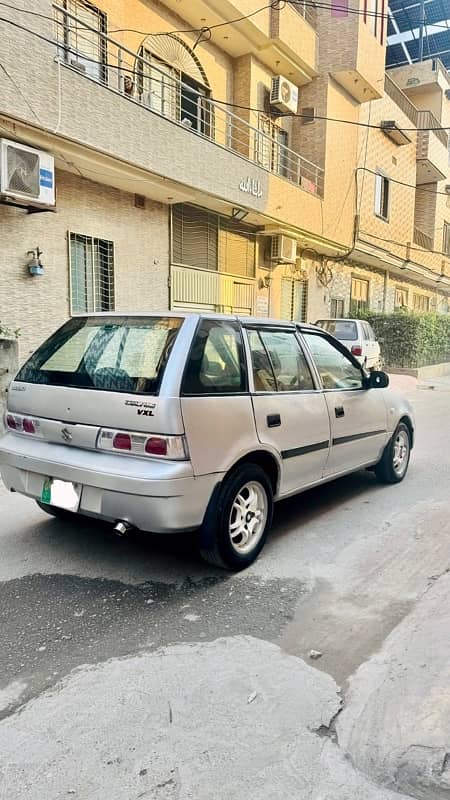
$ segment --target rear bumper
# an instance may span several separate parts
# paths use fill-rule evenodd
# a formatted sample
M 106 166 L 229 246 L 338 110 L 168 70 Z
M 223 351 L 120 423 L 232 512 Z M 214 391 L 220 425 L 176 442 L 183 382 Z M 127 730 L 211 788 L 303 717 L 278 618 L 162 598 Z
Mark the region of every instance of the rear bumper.
M 83 450 L 62 445 L 51 444 L 10 433 L 0 439 L 0 472 L 7 489 L 12 490 L 35 499 L 40 499 L 45 478 L 50 477 L 81 484 L 82 488 L 79 513 L 113 522 L 120 519 L 140 529 L 157 533 L 164 533 L 195 529 L 201 524 L 214 488 L 223 476 L 217 474 L 195 477 L 190 462 L 161 461 Z

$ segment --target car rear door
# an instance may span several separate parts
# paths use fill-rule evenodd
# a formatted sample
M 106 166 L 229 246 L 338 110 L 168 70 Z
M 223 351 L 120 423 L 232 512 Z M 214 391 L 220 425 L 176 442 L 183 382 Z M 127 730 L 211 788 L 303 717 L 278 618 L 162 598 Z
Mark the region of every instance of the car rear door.
M 325 472 L 327 476 L 343 473 L 376 462 L 380 457 L 387 440 L 387 410 L 381 389 L 364 389 L 362 371 L 339 343 L 319 331 L 303 331 L 303 337 L 314 361 L 322 383 L 330 420 L 331 432 L 331 449 Z
M 316 383 L 294 328 L 271 327 L 260 325 L 245 328 L 250 364 L 251 394 L 259 442 L 278 452 L 282 465 L 282 470 L 279 495 L 286 495 L 321 480 L 328 456 L 330 441 L 330 427 L 327 407 L 323 392 Z

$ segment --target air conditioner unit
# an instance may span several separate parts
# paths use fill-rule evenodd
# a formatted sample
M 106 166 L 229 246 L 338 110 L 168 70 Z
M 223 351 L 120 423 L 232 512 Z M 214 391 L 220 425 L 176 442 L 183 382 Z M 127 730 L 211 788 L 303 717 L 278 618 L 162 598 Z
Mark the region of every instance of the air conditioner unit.
M 274 76 L 272 80 L 270 98 L 270 104 L 281 111 L 297 112 L 298 102 L 299 88 L 282 76 Z
M 0 139 L 0 197 L 11 201 L 15 201 L 27 206 L 55 206 L 55 181 L 54 160 L 53 156 L 44 151 L 32 148 L 16 142 L 5 139 Z
M 282 264 L 291 264 L 296 262 L 297 254 L 297 243 L 296 239 L 281 234 L 276 236 L 271 237 L 270 261 Z

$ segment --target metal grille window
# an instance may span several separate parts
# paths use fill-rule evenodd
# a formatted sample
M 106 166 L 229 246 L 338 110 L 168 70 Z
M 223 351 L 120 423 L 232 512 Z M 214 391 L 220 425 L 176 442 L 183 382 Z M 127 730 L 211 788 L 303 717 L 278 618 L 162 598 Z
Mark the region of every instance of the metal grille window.
M 340 298 L 332 298 L 331 300 L 330 313 L 331 317 L 337 319 L 344 317 L 344 300 Z
M 244 230 L 236 230 L 236 225 L 220 217 L 219 224 L 219 271 L 226 272 L 246 277 L 253 277 L 255 273 L 255 255 L 256 241 L 254 233 L 248 232 Z M 241 222 L 240 226 L 244 227 Z
M 408 290 L 404 288 L 400 287 L 395 287 L 395 297 L 394 304 L 395 308 L 400 308 L 408 306 Z
M 281 319 L 300 321 L 302 322 L 306 321 L 308 294 L 308 284 L 307 280 L 296 280 L 287 278 L 283 278 L 281 284 Z
M 84 0 L 64 0 L 61 5 L 69 14 L 73 15 L 78 19 L 73 19 L 68 16 L 63 17 L 63 36 L 64 44 L 62 56 L 67 63 L 89 77 L 102 82 L 106 82 L 106 63 L 107 59 L 106 42 L 102 35 L 107 33 L 107 21 L 106 14 Z
M 443 253 L 450 256 L 450 223 L 444 222 L 443 229 Z
M 352 278 L 351 287 L 351 308 L 352 312 L 369 309 L 369 281 L 364 279 L 356 278 Z
M 390 201 L 390 182 L 387 177 L 379 173 L 375 174 L 375 198 L 374 209 L 375 215 L 387 221 L 389 219 Z
M 184 204 L 177 204 L 172 207 L 172 263 L 182 266 L 188 266 L 234 274 L 246 277 L 255 277 L 256 243 L 254 230 L 242 223 L 237 223 L 197 207 Z
M 184 204 L 179 204 L 172 207 L 172 257 L 173 263 L 185 266 L 191 266 L 211 270 L 218 270 L 218 215 Z
M 414 311 L 419 312 L 428 312 L 430 309 L 430 298 L 429 296 L 414 292 L 413 295 L 413 307 Z
M 71 306 L 71 314 L 79 314 L 114 310 L 114 247 L 113 242 L 70 232 L 69 237 Z

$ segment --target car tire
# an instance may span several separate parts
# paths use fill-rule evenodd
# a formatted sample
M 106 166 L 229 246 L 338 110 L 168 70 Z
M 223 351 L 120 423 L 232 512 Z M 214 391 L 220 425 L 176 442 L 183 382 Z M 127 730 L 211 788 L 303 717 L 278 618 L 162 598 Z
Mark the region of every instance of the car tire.
M 203 559 L 214 565 L 233 571 L 241 571 L 255 561 L 264 546 L 272 521 L 273 513 L 273 490 L 270 480 L 262 468 L 255 464 L 248 463 L 238 467 L 229 474 L 215 493 L 209 505 L 200 533 L 199 549 Z
M 64 509 L 44 503 L 40 501 L 36 500 L 36 502 L 40 509 L 49 515 L 58 519 L 69 521 L 74 519 L 76 515 L 74 513 Z
M 405 423 L 401 422 L 396 429 L 393 435 L 385 448 L 381 459 L 375 467 L 375 472 L 378 479 L 381 483 L 393 484 L 401 482 L 404 478 L 407 472 L 409 464 L 411 449 L 411 432 L 409 428 Z

